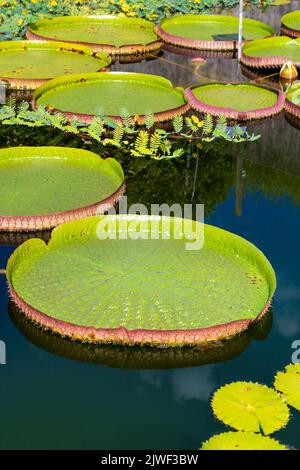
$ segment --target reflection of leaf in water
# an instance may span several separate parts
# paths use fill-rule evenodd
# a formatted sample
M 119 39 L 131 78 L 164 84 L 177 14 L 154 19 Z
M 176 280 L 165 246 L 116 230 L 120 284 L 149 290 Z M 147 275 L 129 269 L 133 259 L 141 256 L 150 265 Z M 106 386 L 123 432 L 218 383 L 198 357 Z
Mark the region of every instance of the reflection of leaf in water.
M 212 407 L 215 415 L 226 424 L 240 431 L 251 431 L 258 432 L 262 431 L 265 434 L 269 434 L 278 430 L 287 424 L 289 417 L 289 409 L 279 394 L 274 390 L 264 385 L 250 382 L 235 382 L 224 386 L 217 390 L 214 395 L 212 401 Z
M 274 386 L 278 391 L 283 393 L 283 396 L 287 403 L 292 406 L 298 410 L 300 410 L 300 364 L 298 363 L 296 364 L 291 364 L 286 367 L 284 372 L 277 372 L 275 379 Z
M 230 431 L 232 432 L 227 432 L 213 436 L 207 441 L 202 444 L 201 450 L 287 450 L 287 447 L 281 444 L 276 440 L 272 438 L 251 432 L 234 432 Z

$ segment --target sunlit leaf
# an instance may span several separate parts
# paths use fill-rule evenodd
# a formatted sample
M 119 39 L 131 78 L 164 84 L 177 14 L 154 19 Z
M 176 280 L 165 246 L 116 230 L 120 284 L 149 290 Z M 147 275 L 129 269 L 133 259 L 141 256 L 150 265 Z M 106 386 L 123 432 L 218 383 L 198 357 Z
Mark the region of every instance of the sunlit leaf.
M 281 444 L 276 440 L 272 438 L 251 432 L 234 432 L 230 431 L 232 432 L 227 432 L 213 436 L 202 445 L 201 450 L 288 450 L 287 447 Z
M 279 394 L 273 389 L 261 384 L 246 382 L 235 382 L 224 386 L 217 390 L 214 395 L 212 401 L 212 407 L 215 414 L 221 421 L 235 429 L 243 431 L 263 432 L 265 434 L 269 434 L 280 429 L 287 424 L 289 417 L 289 409 Z
M 296 364 L 291 364 L 286 367 L 284 372 L 278 372 L 275 378 L 274 386 L 278 391 L 282 392 L 285 399 L 288 404 L 299 410 L 300 410 L 300 363 Z

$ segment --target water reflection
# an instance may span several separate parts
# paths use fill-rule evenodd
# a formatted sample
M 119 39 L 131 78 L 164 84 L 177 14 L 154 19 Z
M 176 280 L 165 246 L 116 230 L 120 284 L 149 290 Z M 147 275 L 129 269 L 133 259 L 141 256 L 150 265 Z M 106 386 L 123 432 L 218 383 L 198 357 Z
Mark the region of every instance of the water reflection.
M 50 239 L 51 234 L 51 230 L 43 230 L 45 231 L 23 232 L 4 232 L 0 231 L 0 246 L 17 246 L 32 238 L 39 238 L 43 240 L 47 243 Z
M 130 369 L 164 369 L 190 367 L 227 361 L 241 354 L 247 347 L 253 339 L 262 340 L 266 338 L 272 328 L 272 312 L 270 311 L 258 322 L 251 327 L 245 332 L 233 338 L 209 344 L 190 347 L 173 348 L 145 347 L 132 347 L 101 345 L 95 345 L 73 341 L 55 334 L 40 327 L 28 320 L 16 305 L 10 302 L 8 308 L 9 317 L 20 332 L 33 344 L 51 353 L 82 362 L 88 362 L 117 368 Z
M 213 390 L 216 389 L 218 384 L 215 367 L 214 365 L 205 365 L 200 368 L 188 368 L 171 371 L 168 375 L 161 373 L 148 370 L 141 372 L 141 378 L 146 384 L 146 386 L 153 386 L 159 389 L 163 389 L 165 382 L 169 383 L 173 400 L 180 402 L 184 402 L 190 400 L 196 400 L 206 402 L 208 401 Z

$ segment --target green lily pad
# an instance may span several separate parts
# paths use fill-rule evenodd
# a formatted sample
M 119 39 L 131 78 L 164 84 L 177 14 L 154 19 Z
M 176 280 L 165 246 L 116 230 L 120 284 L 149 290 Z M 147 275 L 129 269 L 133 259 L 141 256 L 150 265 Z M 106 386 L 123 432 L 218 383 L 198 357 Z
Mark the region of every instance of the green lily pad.
M 251 432 L 227 432 L 213 436 L 207 441 L 202 444 L 201 450 L 288 450 L 288 448 L 276 440 L 272 438 Z
M 262 432 L 267 435 L 272 433 L 280 429 L 287 424 L 289 417 L 289 409 L 280 396 L 275 390 L 260 384 L 248 382 L 235 382 L 226 385 L 218 389 L 213 396 L 212 403 L 213 412 L 221 421 L 235 429 L 242 431 Z
M 9 302 L 8 308 L 9 318 L 24 337 L 33 344 L 53 354 L 74 360 L 127 369 L 164 369 L 190 367 L 227 361 L 240 355 L 249 345 L 250 341 L 257 338 L 256 333 L 263 329 L 264 335 L 269 334 L 270 328 L 271 311 L 249 330 L 230 338 L 208 344 L 194 346 L 178 347 L 133 346 L 100 344 L 95 344 L 72 341 L 70 338 L 55 334 L 39 326 L 26 317 L 15 304 Z
M 136 344 L 166 344 L 170 345 L 202 343 L 231 336 L 248 328 L 267 309 L 275 288 L 275 276 L 270 264 L 261 252 L 246 240 L 220 229 L 185 219 L 154 216 L 150 217 L 131 215 L 94 217 L 64 224 L 54 230 L 48 245 L 37 239 L 27 241 L 16 250 L 9 261 L 7 271 L 13 299 L 29 317 L 57 332 L 88 341 Z M 200 240 L 203 228 L 205 235 L 204 247 L 194 243 Z
M 10 81 L 14 84 L 20 84 L 37 86 L 46 80 L 66 74 L 85 72 L 96 72 L 109 65 L 111 61 L 110 57 L 103 53 L 99 53 L 97 57 L 93 56 L 93 51 L 88 47 L 78 45 L 48 41 L 4 41 L 0 43 L 0 75 L 1 79 Z
M 27 31 L 27 37 L 31 39 L 42 39 L 72 42 L 88 45 L 96 51 L 100 50 L 111 53 L 131 53 L 144 52 L 157 49 L 161 46 L 154 30 L 154 24 L 149 21 L 142 19 L 111 16 L 88 16 L 84 17 L 70 16 L 39 20 L 35 23 L 30 25 Z
M 286 367 L 284 372 L 278 372 L 276 375 L 274 385 L 277 390 L 283 394 L 284 398 L 288 404 L 292 406 L 298 410 L 300 410 L 300 364 L 298 363 L 296 364 L 291 364 Z
M 120 114 L 120 109 L 125 108 L 133 116 L 142 116 L 150 111 L 154 113 L 156 120 L 170 120 L 174 115 L 184 113 L 188 108 L 183 90 L 179 88 L 173 88 L 172 84 L 165 78 L 153 75 L 137 73 L 109 72 L 100 74 L 78 74 L 51 80 L 34 92 L 37 105 L 43 105 L 50 106 L 67 114 L 74 115 L 86 121 L 91 120 L 100 106 L 105 115 L 117 118 Z
M 293 85 L 289 88 L 286 96 L 289 101 L 295 105 L 300 107 L 300 81 L 296 81 L 298 82 L 293 83 Z
M 296 10 L 298 11 L 293 11 L 282 16 L 281 21 L 282 32 L 287 35 L 293 37 L 300 37 L 300 10 Z
M 295 81 L 289 88 L 286 94 L 285 110 L 286 110 L 288 114 L 295 118 L 295 122 L 296 124 L 297 122 L 299 126 L 300 114 L 300 81 Z
M 285 62 L 290 61 L 300 66 L 300 39 L 293 39 L 283 36 L 253 41 L 244 45 L 242 49 L 242 53 L 241 60 L 245 65 L 258 68 L 273 67 L 281 67 Z
M 15 225 L 20 223 L 22 229 L 36 228 L 44 223 L 52 224 L 60 214 L 62 220 L 70 220 L 67 217 L 76 218 L 76 210 L 83 210 L 83 215 L 89 215 L 85 210 L 96 204 L 101 206 L 101 202 L 108 202 L 120 188 L 123 182 L 123 175 L 120 165 L 113 159 L 104 160 L 92 152 L 76 149 L 60 147 L 17 147 L 0 149 L 0 230 L 14 229 Z M 96 208 L 91 212 L 96 214 Z M 70 210 L 74 215 L 71 217 Z
M 180 15 L 162 20 L 157 30 L 162 39 L 168 43 L 199 49 L 216 49 L 220 50 L 235 49 L 238 38 L 238 18 L 233 16 L 217 15 Z M 256 20 L 244 18 L 243 23 L 243 40 L 252 40 L 269 36 L 274 34 L 274 30 L 266 24 Z
M 213 84 L 201 85 L 191 88 L 186 91 L 186 95 L 192 107 L 201 112 L 217 116 L 222 115 L 229 118 L 243 120 L 264 118 L 278 113 L 283 109 L 284 103 L 284 93 L 256 85 L 247 83 L 228 84 L 218 83 Z

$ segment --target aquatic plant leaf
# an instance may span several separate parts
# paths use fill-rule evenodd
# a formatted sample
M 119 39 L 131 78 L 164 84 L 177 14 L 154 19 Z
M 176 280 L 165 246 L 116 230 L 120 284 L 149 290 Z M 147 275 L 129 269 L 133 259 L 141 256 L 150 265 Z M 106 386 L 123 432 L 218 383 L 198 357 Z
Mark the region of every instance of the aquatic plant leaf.
M 267 436 L 263 436 L 259 434 L 252 432 L 231 431 L 220 434 L 212 436 L 211 438 L 203 443 L 201 450 L 288 450 L 288 448 L 280 443 L 276 440 Z
M 10 284 L 19 297 L 35 309 L 53 319 L 53 329 L 59 327 L 61 321 L 64 330 L 75 336 L 114 342 L 141 343 L 193 344 L 230 336 L 249 327 L 261 311 L 265 311 L 273 294 L 276 284 L 274 273 L 268 261 L 258 249 L 244 239 L 215 227 L 203 226 L 198 222 L 174 218 L 150 217 L 129 215 L 95 217 L 61 225 L 53 231 L 49 244 L 42 249 L 41 256 L 35 258 L 39 248 L 35 246 L 37 240 L 26 242 L 14 252 L 7 269 Z M 202 249 L 194 250 L 186 248 L 195 241 L 204 227 L 205 241 Z M 38 315 L 36 321 L 43 322 L 45 318 Z M 65 324 L 78 325 L 77 329 Z
M 27 32 L 27 37 L 35 39 L 44 39 L 59 40 L 83 44 L 87 44 L 97 51 L 101 50 L 111 53 L 118 53 L 135 54 L 140 51 L 154 50 L 159 48 L 158 38 L 154 30 L 154 24 L 144 19 L 108 16 L 66 16 L 49 19 L 42 19 L 30 25 Z
M 126 124 L 130 126 L 129 116 L 144 116 L 150 108 L 155 115 L 155 120 L 167 120 L 178 114 L 183 114 L 188 108 L 187 102 L 182 89 L 173 87 L 169 80 L 159 76 L 139 73 L 113 72 L 102 73 L 77 74 L 67 77 L 57 78 L 48 82 L 37 90 L 35 94 L 37 105 L 50 105 L 60 111 L 83 116 L 87 119 L 94 115 L 100 102 L 106 116 L 119 117 L 120 121 L 125 107 L 126 109 Z
M 283 109 L 284 103 L 284 94 L 276 90 L 249 83 L 223 84 L 225 83 L 215 83 L 211 84 L 200 85 L 186 89 L 186 95 L 191 106 L 200 112 L 209 114 L 220 117 L 221 116 L 228 118 L 242 120 L 258 119 L 277 114 Z
M 282 16 L 281 21 L 282 32 L 287 35 L 293 37 L 300 37 L 300 10 L 296 10 L 288 13 Z
M 93 153 L 85 150 L 61 147 L 12 147 L 10 148 L 0 149 L 0 226 L 2 230 L 13 230 L 16 224 L 20 224 L 19 229 L 29 229 L 28 224 L 33 223 L 32 229 L 43 223 L 42 218 L 49 221 L 49 215 L 62 217 L 63 213 L 99 204 L 99 209 L 102 201 L 108 201 L 118 191 L 124 180 L 122 169 L 118 162 L 112 158 L 104 159 Z
M 233 16 L 219 15 L 180 15 L 162 20 L 157 31 L 164 41 L 171 44 L 198 49 L 228 50 L 235 49 L 238 36 L 238 18 Z M 274 29 L 262 22 L 246 18 L 243 19 L 243 38 L 246 40 L 252 40 L 269 36 L 274 34 Z
M 287 365 L 284 372 L 277 372 L 275 379 L 274 385 L 277 390 L 282 393 L 284 398 L 288 404 L 292 406 L 298 410 L 300 410 L 300 363 Z
M 0 44 L 0 77 L 11 82 L 12 86 L 17 85 L 29 88 L 35 88 L 46 80 L 67 74 L 86 72 L 96 72 L 110 64 L 111 59 L 108 55 L 104 54 L 98 57 L 93 56 L 93 51 L 89 47 L 59 42 L 49 41 L 2 41 Z
M 214 414 L 223 422 L 235 429 L 242 431 L 262 432 L 267 435 L 272 433 L 280 429 L 287 424 L 289 417 L 289 410 L 279 394 L 274 390 L 264 385 L 250 382 L 236 382 L 226 385 L 218 389 L 214 394 L 212 400 L 212 406 Z
M 288 61 L 292 61 L 295 65 L 300 65 L 300 38 L 292 40 L 291 38 L 284 36 L 279 36 L 252 41 L 243 45 L 242 50 L 241 62 L 249 67 L 261 68 L 270 67 L 277 67 L 279 68 Z

